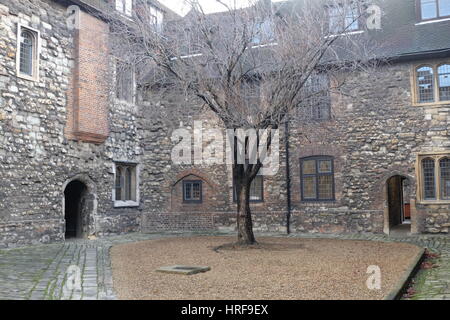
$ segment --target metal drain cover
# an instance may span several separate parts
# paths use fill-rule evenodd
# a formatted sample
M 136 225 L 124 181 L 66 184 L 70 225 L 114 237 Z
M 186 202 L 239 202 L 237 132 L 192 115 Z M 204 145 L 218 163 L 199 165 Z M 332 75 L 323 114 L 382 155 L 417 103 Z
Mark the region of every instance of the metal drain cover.
M 203 273 L 211 270 L 211 268 L 206 266 L 193 266 L 177 265 L 173 265 L 175 266 L 170 266 L 162 267 L 156 270 L 158 272 L 176 274 L 191 275 L 201 273 Z

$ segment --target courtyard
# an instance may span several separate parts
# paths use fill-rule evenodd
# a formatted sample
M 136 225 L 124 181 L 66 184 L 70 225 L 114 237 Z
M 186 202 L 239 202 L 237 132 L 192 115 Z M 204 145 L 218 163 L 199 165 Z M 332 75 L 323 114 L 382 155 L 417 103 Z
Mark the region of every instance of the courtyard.
M 421 270 L 416 277 L 413 293 L 408 299 L 450 299 L 450 242 L 447 237 L 424 235 L 392 238 L 382 235 L 295 235 L 287 237 L 275 234 L 259 234 L 260 247 L 236 250 L 223 245 L 235 239 L 226 234 L 167 233 L 135 234 L 107 237 L 95 240 L 75 240 L 60 244 L 43 245 L 18 249 L 0 250 L 0 299 L 65 300 L 146 299 L 358 299 L 382 299 L 400 277 L 399 271 L 407 265 L 417 247 L 410 244 L 419 245 L 439 254 L 432 268 Z M 193 276 L 171 275 L 154 272 L 159 266 L 180 264 L 211 265 L 211 271 Z M 382 271 L 382 286 L 380 291 L 370 291 L 366 289 L 367 265 L 379 265 Z M 80 269 L 81 283 L 80 288 L 67 286 L 68 270 L 72 265 Z

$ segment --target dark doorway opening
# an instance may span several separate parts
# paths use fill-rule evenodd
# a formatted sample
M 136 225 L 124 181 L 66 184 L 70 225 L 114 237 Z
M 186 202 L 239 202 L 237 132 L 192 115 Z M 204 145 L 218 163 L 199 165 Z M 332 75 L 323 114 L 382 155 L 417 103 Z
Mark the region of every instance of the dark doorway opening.
M 392 177 L 387 180 L 388 205 L 389 215 L 389 223 L 390 231 L 396 231 L 405 233 L 410 232 L 411 228 L 410 211 L 410 205 L 408 199 L 410 199 L 409 180 L 402 176 L 397 175 Z
M 87 192 L 87 188 L 85 184 L 76 180 L 69 183 L 66 188 L 64 192 L 65 200 L 65 219 L 66 225 L 65 238 L 83 238 L 86 236 L 88 224 L 87 223 L 87 219 L 88 219 L 86 210 L 84 210 L 85 204 L 85 199 Z

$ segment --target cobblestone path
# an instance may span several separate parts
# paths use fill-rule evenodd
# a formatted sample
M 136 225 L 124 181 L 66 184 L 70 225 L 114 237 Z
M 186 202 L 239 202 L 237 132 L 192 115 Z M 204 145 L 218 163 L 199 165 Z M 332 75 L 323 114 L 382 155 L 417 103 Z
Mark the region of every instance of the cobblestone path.
M 80 240 L 71 241 L 61 244 L 42 245 L 18 249 L 0 250 L 0 300 L 8 299 L 21 300 L 27 299 L 38 300 L 63 300 L 67 299 L 84 300 L 102 300 L 115 299 L 113 288 L 109 249 L 116 244 L 154 239 L 166 237 L 199 235 L 196 233 L 180 233 L 146 234 L 137 233 L 121 236 L 107 237 L 94 241 Z M 393 241 L 414 243 L 441 255 L 435 260 L 436 268 L 421 270 L 415 278 L 415 294 L 409 299 L 450 299 L 450 237 L 425 235 L 398 237 L 390 237 L 383 235 L 325 235 L 295 234 L 288 237 L 317 238 L 327 238 L 381 241 Z M 278 234 L 271 234 L 265 233 L 258 236 L 281 236 Z M 206 235 L 218 235 L 218 233 L 210 233 Z

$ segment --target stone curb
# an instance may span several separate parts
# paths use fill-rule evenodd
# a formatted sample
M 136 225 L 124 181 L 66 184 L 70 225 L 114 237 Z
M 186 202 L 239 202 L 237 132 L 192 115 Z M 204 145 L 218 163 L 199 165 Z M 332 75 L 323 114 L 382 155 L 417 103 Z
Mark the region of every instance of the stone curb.
M 406 271 L 401 278 L 394 287 L 389 294 L 384 297 L 383 300 L 400 300 L 402 296 L 404 291 L 406 290 L 408 285 L 412 279 L 419 269 L 421 264 L 424 259 L 425 255 L 425 251 L 426 249 L 418 246 L 421 250 L 416 256 L 413 261 L 409 266 Z

